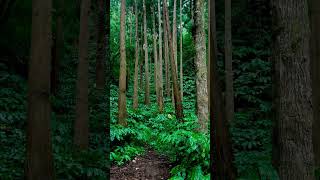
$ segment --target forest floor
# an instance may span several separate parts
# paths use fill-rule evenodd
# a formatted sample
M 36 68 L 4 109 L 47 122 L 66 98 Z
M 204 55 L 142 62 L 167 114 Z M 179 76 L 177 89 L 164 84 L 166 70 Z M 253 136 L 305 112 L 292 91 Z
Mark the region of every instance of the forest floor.
M 159 155 L 155 152 L 151 150 L 148 150 L 144 155 L 138 156 L 133 160 L 128 162 L 126 165 L 119 167 L 120 166 L 115 166 L 110 169 L 110 180 L 162 180 L 169 179 L 170 175 L 170 170 L 172 166 L 166 157 Z

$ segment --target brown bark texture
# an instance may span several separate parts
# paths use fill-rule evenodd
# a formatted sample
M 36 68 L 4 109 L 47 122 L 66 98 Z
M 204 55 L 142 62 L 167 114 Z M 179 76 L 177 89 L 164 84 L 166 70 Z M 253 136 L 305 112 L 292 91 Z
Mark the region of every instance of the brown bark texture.
M 208 128 L 208 96 L 207 77 L 206 54 L 206 46 L 205 41 L 206 41 L 204 29 L 204 20 L 203 16 L 204 12 L 204 0 L 196 0 L 195 24 L 196 30 L 195 40 L 196 56 L 195 60 L 196 68 L 196 88 L 197 96 L 196 94 L 197 100 L 197 115 L 200 126 L 200 131 L 205 132 L 207 132 Z
M 183 29 L 182 14 L 182 10 L 183 4 L 182 6 L 183 0 L 180 0 L 180 89 L 182 101 L 183 101 L 183 62 L 182 64 L 183 58 L 183 49 L 182 51 L 183 45 Z
M 162 113 L 163 111 L 163 67 L 162 69 L 163 65 L 162 46 L 162 28 L 161 23 L 162 25 L 161 18 L 161 9 L 160 0 L 158 0 L 158 21 L 159 39 L 159 51 L 158 66 L 157 64 L 158 70 L 158 76 L 159 86 L 158 84 L 159 92 L 159 112 Z
M 169 37 L 169 41 L 171 52 L 170 50 L 171 60 L 171 75 L 173 83 L 173 94 L 175 102 L 174 105 L 175 107 L 176 117 L 178 120 L 182 120 L 183 118 L 183 108 L 181 98 L 181 94 L 179 90 L 179 85 L 177 77 L 177 71 L 176 73 L 177 68 L 176 67 L 176 63 L 174 59 L 173 46 L 172 40 L 172 36 L 170 32 L 169 16 L 166 0 L 163 0 L 163 7 L 165 16 L 166 30 Z
M 143 0 L 143 4 L 144 22 L 144 43 L 143 47 L 145 54 L 145 103 L 146 105 L 150 105 L 150 88 L 149 71 L 148 54 L 148 50 L 147 33 L 147 26 L 146 13 L 146 9 L 145 0 Z
M 319 134 L 320 130 L 320 33 L 319 35 L 320 29 L 320 1 L 318 0 L 309 0 L 309 5 L 311 34 L 311 60 L 312 70 L 311 68 L 312 76 L 312 80 L 313 88 L 312 86 L 313 100 L 313 109 L 314 113 L 313 128 L 313 146 L 315 162 L 316 166 L 319 167 L 320 165 L 320 138 Z
M 105 65 L 106 55 L 107 37 L 106 30 L 107 32 L 106 25 L 106 0 L 99 0 L 97 1 L 98 7 L 98 20 L 97 27 L 98 31 L 97 36 L 97 49 L 96 68 L 96 85 L 98 89 L 104 89 L 105 87 Z
M 225 72 L 226 96 L 225 94 L 226 104 L 225 106 L 226 110 L 226 119 L 230 122 L 232 122 L 234 118 L 234 100 L 233 79 L 232 58 L 232 43 L 231 22 L 231 0 L 225 0 Z
M 286 1 L 278 0 L 272 0 L 273 10 L 273 27 L 278 30 L 274 39 L 273 50 L 273 62 L 275 65 L 277 85 L 276 95 L 276 107 L 277 119 L 275 119 L 275 131 L 278 137 L 277 142 L 272 148 L 277 148 L 277 156 L 273 156 L 278 160 L 277 165 L 278 172 L 280 179 L 301 180 L 301 179 L 308 180 L 314 179 L 314 161 L 312 141 L 312 123 L 313 119 L 312 100 L 312 93 L 310 71 L 310 35 L 308 11 L 308 7 L 307 0 L 290 0 Z
M 64 6 L 63 0 L 58 0 L 57 6 L 57 10 L 56 29 L 56 35 L 54 45 L 55 48 L 54 49 L 52 62 L 51 79 L 51 92 L 54 94 L 56 94 L 58 89 L 59 83 L 59 69 L 60 61 L 63 57 L 64 43 L 63 22 Z
M 83 0 L 81 6 L 80 24 L 79 43 L 79 58 L 77 79 L 77 83 L 76 90 L 77 88 L 76 99 L 76 117 L 74 125 L 74 143 L 78 148 L 83 149 L 88 148 L 89 133 L 88 120 L 89 116 L 88 115 L 88 52 L 89 32 L 89 28 L 88 24 L 89 22 L 90 4 L 90 0 Z
M 167 28 L 165 17 L 165 15 L 163 12 L 163 16 L 164 36 L 164 50 L 165 66 L 165 79 L 166 83 L 165 88 L 167 98 L 168 97 L 170 97 L 171 90 L 170 89 L 170 77 L 169 73 L 170 69 L 169 51 L 168 38 L 168 34 L 166 30 Z
M 136 0 L 135 1 L 135 34 L 135 63 L 134 86 L 133 106 L 134 109 L 136 109 L 138 108 L 138 82 L 139 64 L 139 48 L 138 25 L 138 9 Z
M 127 113 L 126 106 L 126 65 L 127 67 L 126 60 L 126 49 L 125 42 L 126 44 L 125 37 L 126 29 L 125 25 L 126 17 L 126 0 L 121 0 L 121 8 L 120 27 L 120 66 L 119 85 L 119 90 L 118 109 L 118 114 L 119 112 L 118 119 L 118 124 L 125 126 L 127 125 L 126 117 Z
M 211 73 L 209 86 L 210 92 L 210 128 L 210 141 L 212 142 L 210 145 L 210 167 L 214 175 L 214 179 L 221 180 L 228 179 L 232 180 L 236 178 L 235 169 L 232 164 L 233 160 L 231 141 L 227 124 L 224 113 L 224 105 L 222 97 L 221 84 L 218 76 L 217 55 L 216 27 L 215 6 L 215 1 L 209 1 L 209 38 L 209 48 L 210 46 L 209 55 L 209 69 Z
M 29 66 L 28 89 L 28 107 L 27 116 L 28 120 L 27 139 L 27 166 L 26 175 L 28 180 L 54 179 L 51 141 L 50 132 L 50 123 L 51 109 L 49 97 L 50 93 L 50 76 L 51 42 L 51 20 L 52 0 L 32 0 L 32 23 L 31 46 L 31 56 Z
M 155 13 L 153 9 L 152 7 L 152 13 L 153 29 L 153 43 L 154 65 L 154 79 L 156 95 L 157 102 L 158 108 L 160 103 L 159 91 L 159 87 L 158 66 L 158 59 L 157 42 L 157 36 L 155 28 L 156 28 L 155 23 Z

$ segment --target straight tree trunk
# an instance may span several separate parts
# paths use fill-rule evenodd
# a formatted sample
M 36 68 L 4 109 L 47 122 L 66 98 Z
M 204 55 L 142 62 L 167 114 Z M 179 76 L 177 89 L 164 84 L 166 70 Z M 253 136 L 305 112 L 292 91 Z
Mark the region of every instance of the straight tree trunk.
M 230 122 L 232 122 L 234 118 L 234 99 L 233 80 L 232 59 L 232 43 L 231 22 L 231 0 L 225 0 L 225 71 L 226 75 L 225 79 L 226 87 L 226 97 L 225 95 L 226 101 L 226 107 L 225 105 L 226 111 L 226 119 Z
M 179 85 L 177 77 L 177 71 L 176 73 L 177 68 L 176 67 L 176 63 L 174 60 L 174 50 L 172 41 L 172 37 L 170 31 L 169 16 L 166 0 L 163 0 L 164 11 L 165 17 L 166 29 L 167 33 L 169 36 L 169 41 L 171 52 L 170 50 L 171 60 L 171 74 L 173 83 L 173 87 L 175 103 L 175 107 L 176 117 L 178 120 L 182 120 L 183 118 L 183 110 L 181 98 L 181 94 L 179 90 Z
M 146 105 L 150 105 L 150 91 L 149 76 L 149 72 L 148 55 L 147 32 L 147 26 L 146 13 L 146 9 L 145 0 L 143 0 L 143 4 L 144 18 L 144 44 L 143 48 L 145 53 L 145 103 Z
M 211 126 L 210 135 L 210 141 L 214 143 L 210 143 L 210 157 L 211 161 L 210 168 L 211 169 L 215 170 L 214 175 L 214 179 L 221 180 L 227 179 L 234 180 L 236 177 L 233 165 L 233 156 L 232 151 L 231 140 L 229 136 L 229 132 L 226 119 L 225 120 L 223 97 L 222 99 L 221 83 L 218 76 L 217 55 L 216 27 L 215 8 L 215 1 L 209 1 L 209 40 L 209 70 L 211 73 L 209 86 L 210 92 L 210 128 Z
M 162 113 L 163 111 L 163 68 L 162 70 L 163 65 L 162 47 L 162 38 L 161 15 L 161 9 L 160 0 L 158 0 L 158 21 L 159 39 L 159 52 L 158 67 L 158 71 L 159 71 L 158 75 L 159 87 L 158 85 L 159 91 L 159 112 Z
M 307 0 L 291 0 L 287 1 L 277 0 L 272 0 L 274 19 L 273 26 L 279 30 L 274 40 L 273 59 L 276 70 L 276 82 L 279 86 L 276 91 L 277 99 L 275 99 L 277 114 L 275 121 L 275 131 L 278 136 L 278 144 L 272 148 L 278 148 L 275 152 L 279 153 L 275 157 L 278 161 L 278 172 L 280 179 L 301 180 L 308 180 L 315 179 L 314 174 L 314 160 L 312 140 L 312 124 L 313 120 L 312 97 L 312 92 L 310 72 L 310 35 L 308 11 L 308 7 Z
M 320 130 L 320 37 L 319 33 L 320 29 L 320 1 L 318 0 L 309 0 L 310 13 L 311 17 L 310 21 L 311 25 L 311 33 L 312 31 L 311 38 L 311 61 L 312 67 L 311 72 L 312 70 L 313 98 L 314 115 L 313 128 L 313 147 L 315 159 L 315 163 L 318 169 L 320 165 L 320 138 L 319 134 Z
M 119 98 L 118 109 L 119 115 L 118 124 L 125 126 L 127 125 L 126 117 L 127 113 L 126 106 L 126 60 L 126 47 L 125 42 L 126 44 L 125 37 L 126 29 L 125 25 L 126 17 L 126 0 L 121 0 L 121 8 L 120 27 L 120 66 L 119 85 Z
M 54 178 L 52 156 L 52 150 L 50 132 L 50 122 L 51 110 L 49 97 L 50 95 L 50 70 L 51 48 L 51 20 L 52 0 L 32 0 L 32 24 L 31 47 L 31 57 L 29 66 L 28 89 L 28 110 L 27 115 L 28 119 L 27 140 L 27 166 L 26 175 L 28 180 L 39 179 L 46 179 L 50 180 Z
M 136 42 L 135 47 L 135 67 L 134 84 L 134 91 L 133 104 L 133 108 L 136 109 L 138 108 L 138 80 L 139 62 L 139 47 L 138 30 L 138 9 L 136 0 L 135 1 L 135 27 L 135 38 Z
M 89 118 L 88 113 L 88 53 L 89 31 L 89 24 L 90 0 L 82 0 L 81 9 L 80 23 L 79 44 L 79 53 L 78 74 L 77 79 L 76 112 L 76 117 L 74 127 L 74 142 L 75 146 L 81 149 L 88 149 L 89 134 L 88 119 Z
M 51 80 L 51 92 L 54 94 L 56 94 L 58 89 L 59 81 L 59 69 L 60 61 L 63 57 L 64 42 L 63 29 L 63 23 L 64 5 L 63 0 L 58 0 L 57 6 L 58 5 L 57 10 L 58 8 L 57 16 L 56 29 L 55 46 L 54 51 L 54 55 L 52 61 Z
M 98 5 L 98 22 L 97 27 L 98 31 L 97 38 L 97 50 L 96 69 L 96 85 L 98 89 L 104 89 L 105 85 L 105 69 L 106 49 L 107 42 L 106 41 L 106 0 L 99 0 L 97 1 Z
M 157 42 L 157 36 L 155 28 L 156 28 L 155 23 L 155 14 L 153 8 L 152 9 L 153 18 L 152 16 L 153 24 L 153 39 L 154 55 L 154 74 L 155 88 L 157 100 L 158 109 L 160 105 L 159 89 L 159 85 L 158 68 L 158 59 Z
M 140 69 L 140 89 L 143 89 L 143 70 L 144 60 L 141 58 Z M 141 32 L 140 30 L 141 34 L 141 36 L 140 40 L 141 38 L 141 43 L 142 45 L 144 44 L 143 41 L 144 41 L 143 34 L 144 30 L 143 32 L 143 25 L 141 25 Z M 145 46 L 142 46 L 142 48 L 141 47 L 139 52 L 140 54 L 140 55 L 142 58 L 144 48 L 143 48 Z
M 169 73 L 170 69 L 169 65 L 170 67 L 169 58 L 169 51 L 168 38 L 168 34 L 166 30 L 167 29 L 166 25 L 167 26 L 165 22 L 166 22 L 165 18 L 165 14 L 163 14 L 164 30 L 164 48 L 165 64 L 165 71 L 166 87 L 165 85 L 166 95 L 168 97 L 170 97 L 170 91 L 171 93 L 170 86 L 170 78 Z
M 173 48 L 174 56 L 174 60 L 176 64 L 177 65 L 178 65 L 177 60 L 177 25 L 176 10 L 177 9 L 176 6 L 177 3 L 175 2 L 178 0 L 173 0 L 174 3 L 173 8 L 173 23 L 172 21 L 173 26 L 172 37 Z M 178 69 L 176 65 L 176 71 L 178 74 Z
M 182 4 L 183 2 L 184 1 L 180 0 L 180 87 L 182 102 L 183 100 L 183 62 L 182 64 L 183 56 L 182 50 L 183 44 L 182 44 L 183 42 L 183 31 L 182 16 L 182 6 L 183 8 Z
M 208 106 L 207 77 L 206 54 L 206 46 L 205 41 L 206 41 L 204 29 L 204 23 L 203 19 L 204 9 L 204 0 L 196 0 L 195 24 L 196 30 L 195 40 L 196 54 L 195 62 L 196 66 L 196 70 L 197 74 L 196 75 L 197 105 L 197 113 L 198 119 L 200 126 L 200 131 L 205 132 L 207 132 L 208 124 Z

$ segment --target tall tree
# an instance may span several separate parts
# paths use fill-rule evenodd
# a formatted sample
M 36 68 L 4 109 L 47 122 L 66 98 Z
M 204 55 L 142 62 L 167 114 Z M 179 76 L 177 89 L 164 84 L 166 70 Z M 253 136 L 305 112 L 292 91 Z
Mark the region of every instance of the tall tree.
M 316 0 L 309 0 L 310 13 L 311 33 L 312 31 L 311 38 L 311 52 L 312 76 L 312 80 L 313 88 L 312 86 L 313 100 L 313 109 L 314 113 L 313 130 L 313 146 L 315 159 L 315 163 L 319 168 L 320 164 L 320 138 L 319 134 L 320 128 L 320 37 L 319 33 L 320 29 L 320 1 Z
M 137 109 L 138 107 L 138 80 L 139 62 L 139 48 L 138 25 L 138 9 L 136 0 L 135 1 L 135 42 L 136 40 L 135 47 L 135 63 L 134 86 L 133 106 L 134 109 Z
M 169 73 L 170 69 L 169 54 L 168 36 L 168 34 L 166 30 L 167 28 L 165 17 L 165 15 L 163 12 L 163 19 L 164 25 L 163 23 L 164 29 L 164 50 L 165 66 L 165 76 L 166 82 L 165 89 L 167 98 L 168 97 L 170 97 L 170 91 L 171 93 L 170 86 L 170 77 Z
M 140 84 L 139 82 L 140 86 L 140 89 L 143 89 L 143 66 L 144 62 L 141 57 L 140 69 Z M 144 38 L 143 37 L 143 25 L 139 26 L 141 27 L 140 33 L 141 31 L 141 36 L 140 41 L 141 39 L 141 44 L 143 45 Z M 140 55 L 142 58 L 142 53 L 144 52 L 141 52 L 145 49 L 141 48 L 140 47 L 140 52 L 139 50 Z
M 231 0 L 225 0 L 225 75 L 226 93 L 225 98 L 226 104 L 225 109 L 226 107 L 226 119 L 230 122 L 232 122 L 234 118 L 234 99 L 233 80 L 232 59 L 232 43 L 231 22 Z
M 308 10 L 307 0 L 292 0 L 288 1 L 276 0 L 272 0 L 274 19 L 273 25 L 278 31 L 274 39 L 273 60 L 275 68 L 276 81 L 277 85 L 275 102 L 277 115 L 275 121 L 275 131 L 277 135 L 278 144 L 274 146 L 276 154 L 274 158 L 278 160 L 277 167 L 280 179 L 305 180 L 314 179 L 314 159 L 312 141 L 312 123 L 313 119 L 312 100 L 312 93 L 310 71 L 310 47 L 309 43 L 310 37 Z
M 106 44 L 107 46 L 106 35 L 106 0 L 99 0 L 97 1 L 98 9 L 98 20 L 97 27 L 98 31 L 97 36 L 97 48 L 96 67 L 96 85 L 98 89 L 103 89 L 105 86 L 105 69 L 106 49 Z
M 119 124 L 125 126 L 127 125 L 126 117 L 127 113 L 126 106 L 126 48 L 125 41 L 126 43 L 125 37 L 126 29 L 125 25 L 126 17 L 126 0 L 121 0 L 121 7 L 120 26 L 120 66 L 119 85 L 119 91 L 118 110 L 119 114 L 118 121 Z
M 177 77 L 177 72 L 176 63 L 174 59 L 174 50 L 172 41 L 172 37 L 170 29 L 169 17 L 168 8 L 166 2 L 166 0 L 163 0 L 163 7 L 165 16 L 166 30 L 169 37 L 169 41 L 171 52 L 170 50 L 171 60 L 171 74 L 173 85 L 173 93 L 174 91 L 173 97 L 175 101 L 174 106 L 175 106 L 176 118 L 180 120 L 182 120 L 183 116 L 183 108 L 181 98 L 181 94 L 179 90 L 179 85 Z
M 76 109 L 76 117 L 74 127 L 74 144 L 81 149 L 85 149 L 88 148 L 89 129 L 88 124 L 88 66 L 88 52 L 89 30 L 89 25 L 88 27 L 89 20 L 90 4 L 90 0 L 82 0 L 81 9 L 80 22 L 79 45 L 79 58 L 77 80 L 77 93 L 76 98 L 77 96 Z
M 200 126 L 200 130 L 204 132 L 207 132 L 208 119 L 208 106 L 207 77 L 206 54 L 206 41 L 204 29 L 204 22 L 203 18 L 204 10 L 204 0 L 196 0 L 195 22 L 196 32 L 195 38 L 196 54 L 195 62 L 196 66 L 196 87 L 197 95 L 196 93 L 197 101 L 197 113 L 198 119 Z
M 173 29 L 172 34 L 172 42 L 173 46 L 174 60 L 176 64 L 177 65 L 177 25 L 176 10 L 177 9 L 176 6 L 177 3 L 175 2 L 178 0 L 173 0 L 174 4 L 173 5 L 173 16 L 172 27 L 173 25 L 172 31 Z M 176 67 L 176 72 L 178 72 L 177 66 Z
M 50 119 L 51 113 L 49 97 L 50 93 L 50 70 L 51 48 L 51 22 L 52 0 L 32 0 L 32 24 L 31 47 L 31 57 L 29 65 L 28 90 L 28 114 L 27 155 L 27 168 L 26 175 L 28 179 L 54 179 L 53 174 L 52 151 L 50 132 Z
M 58 88 L 59 82 L 59 77 L 58 72 L 59 74 L 60 59 L 63 58 L 64 42 L 63 22 L 64 7 L 64 3 L 63 0 L 58 0 L 57 3 L 57 9 L 56 28 L 56 35 L 54 39 L 54 49 L 52 61 L 51 76 L 51 92 L 54 94 L 56 94 Z
M 224 107 L 221 88 L 221 83 L 218 76 L 217 55 L 216 27 L 215 6 L 215 1 L 211 0 L 209 3 L 209 66 L 209 70 L 211 73 L 209 86 L 210 92 L 210 128 L 211 126 L 210 135 L 210 141 L 214 143 L 210 143 L 210 157 L 211 161 L 210 168 L 215 170 L 214 176 L 216 180 L 228 179 L 232 180 L 236 177 L 233 165 L 233 159 L 231 141 L 227 124 L 224 113 Z
M 183 44 L 183 30 L 182 13 L 183 2 L 184 1 L 180 0 L 180 87 L 182 102 L 183 100 L 183 65 L 182 61 L 183 59 L 183 55 L 182 50 L 183 46 L 182 42 Z
M 158 68 L 158 75 L 159 87 L 158 85 L 159 91 L 159 111 L 160 113 L 163 112 L 163 67 L 162 69 L 163 65 L 162 46 L 162 28 L 161 23 L 162 25 L 161 16 L 161 9 L 160 0 L 158 0 L 158 21 L 159 39 L 159 51 Z
M 148 50 L 147 33 L 147 26 L 146 13 L 146 9 L 145 0 L 143 0 L 143 4 L 144 22 L 144 43 L 143 47 L 145 54 L 145 104 L 148 105 L 150 104 L 150 91 L 149 76 L 149 72 L 148 55 Z
M 153 28 L 153 37 L 154 57 L 154 74 L 155 88 L 157 100 L 158 108 L 160 105 L 159 88 L 159 80 L 158 73 L 159 75 L 158 68 L 158 59 L 157 42 L 157 37 L 155 21 L 155 13 L 153 8 L 151 8 L 152 12 Z

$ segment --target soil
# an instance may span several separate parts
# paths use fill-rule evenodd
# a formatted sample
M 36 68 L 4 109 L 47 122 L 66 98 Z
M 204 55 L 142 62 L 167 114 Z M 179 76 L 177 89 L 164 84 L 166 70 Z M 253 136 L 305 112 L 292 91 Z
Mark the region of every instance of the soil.
M 170 175 L 170 170 L 172 166 L 168 160 L 163 156 L 159 155 L 155 152 L 151 150 L 148 150 L 144 155 L 140 156 L 138 156 L 133 160 L 129 162 L 125 165 L 120 167 L 116 166 L 111 167 L 110 172 L 110 180 L 164 180 L 169 179 Z

